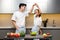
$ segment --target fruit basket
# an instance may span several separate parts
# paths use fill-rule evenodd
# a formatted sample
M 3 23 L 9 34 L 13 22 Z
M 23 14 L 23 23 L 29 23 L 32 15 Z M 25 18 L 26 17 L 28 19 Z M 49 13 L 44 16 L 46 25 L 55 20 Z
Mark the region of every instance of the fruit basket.
M 5 39 L 22 39 L 20 38 L 27 39 L 47 39 L 52 40 L 52 35 L 49 33 L 43 33 L 42 35 L 38 34 L 40 35 L 35 35 L 38 33 L 34 32 L 29 33 L 31 34 L 26 34 L 22 32 L 18 33 L 7 33 L 7 37 L 6 35 Z
M 18 33 L 14 33 L 10 32 L 12 33 L 7 33 L 7 37 L 14 38 L 25 37 L 25 33 L 22 32 Z
M 7 33 L 7 37 L 13 37 L 11 38 L 16 37 L 16 38 L 20 37 L 20 34 L 19 33 Z

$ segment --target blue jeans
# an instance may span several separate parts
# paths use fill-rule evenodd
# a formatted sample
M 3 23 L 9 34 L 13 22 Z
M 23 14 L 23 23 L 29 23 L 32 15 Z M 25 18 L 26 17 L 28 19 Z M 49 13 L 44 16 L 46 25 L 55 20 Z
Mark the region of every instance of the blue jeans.
M 23 32 L 26 33 L 26 29 L 23 25 L 21 28 L 20 26 L 18 30 L 16 30 L 16 34 L 17 33 Z
M 23 31 L 25 33 L 26 33 L 26 29 L 25 26 L 22 26 L 21 28 L 20 26 L 18 30 L 16 30 L 16 33 L 19 33 Z M 23 39 L 16 39 L 18 38 L 14 39 L 15 40 L 25 40 Z
M 33 32 L 37 32 L 37 36 L 39 33 L 39 27 L 35 25 L 36 26 L 33 26 L 31 31 Z M 38 39 L 32 39 L 35 40 L 40 40 Z
M 39 27 L 37 26 L 33 26 L 31 31 L 33 32 L 37 32 L 38 34 L 39 30 Z

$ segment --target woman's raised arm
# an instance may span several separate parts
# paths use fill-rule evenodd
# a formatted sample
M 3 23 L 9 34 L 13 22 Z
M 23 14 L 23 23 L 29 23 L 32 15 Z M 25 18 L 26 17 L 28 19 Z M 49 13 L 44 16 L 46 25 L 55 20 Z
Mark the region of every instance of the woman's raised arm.
M 41 14 L 42 13 L 40 8 L 36 2 L 35 5 L 39 10 Z
M 35 4 L 34 4 L 30 10 L 29 13 L 33 13 L 32 12 L 34 8 Z

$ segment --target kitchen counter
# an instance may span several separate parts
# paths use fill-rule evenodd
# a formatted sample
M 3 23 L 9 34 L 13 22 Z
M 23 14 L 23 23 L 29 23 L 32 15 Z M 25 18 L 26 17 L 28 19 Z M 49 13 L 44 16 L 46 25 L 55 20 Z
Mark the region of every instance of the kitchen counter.
M 44 39 L 43 35 L 31 36 L 30 34 L 26 34 L 25 37 L 21 37 L 17 38 L 13 37 L 11 38 L 10 36 L 10 38 L 6 36 L 5 35 L 5 39 L 17 39 L 15 40 L 23 38 L 25 39 L 29 39 L 27 40 L 32 39 L 41 39 L 52 40 L 52 37 L 54 36 L 50 35 L 45 38 Z
M 43 32 L 43 33 L 47 33 L 48 32 L 52 34 L 53 36 L 53 38 L 51 39 L 55 40 L 59 40 L 60 38 L 60 27 L 41 27 L 41 28 Z M 4 35 L 5 37 L 7 33 L 10 32 L 15 32 L 16 29 L 12 27 L 0 27 L 0 38 L 4 37 Z M 26 33 L 29 34 L 29 32 L 31 29 L 31 27 L 26 27 Z
M 53 30 L 56 29 L 54 30 L 60 29 L 60 27 L 41 27 L 41 29 L 48 29 Z
M 60 27 L 39 27 L 43 30 L 60 30 Z M 30 29 L 30 31 L 32 27 L 26 27 L 26 29 Z
M 49 28 L 50 29 L 51 28 L 56 29 L 54 28 L 60 29 L 60 27 L 39 27 L 42 28 Z M 1 28 L 15 28 L 13 27 L 0 27 Z M 28 28 L 33 28 L 31 27 L 25 27 Z
M 15 30 L 15 28 L 11 27 L 0 27 L 0 30 L 11 30 L 11 29 Z
M 60 29 L 60 27 L 41 27 L 39 28 L 43 28 L 46 29 L 44 28 L 52 29 L 50 28 L 55 29 Z M 25 27 L 28 28 L 33 28 L 31 27 Z
M 50 30 L 55 29 L 60 29 L 60 27 L 39 27 L 42 29 L 52 29 Z M 2 29 L 16 29 L 13 27 L 0 27 L 0 31 Z M 26 29 L 31 29 L 33 27 L 26 27 Z

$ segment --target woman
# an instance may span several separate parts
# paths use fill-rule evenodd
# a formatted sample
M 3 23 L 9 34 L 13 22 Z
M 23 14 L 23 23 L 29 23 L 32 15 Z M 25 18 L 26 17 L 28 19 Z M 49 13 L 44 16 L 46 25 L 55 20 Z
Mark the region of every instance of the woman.
M 38 9 L 35 9 L 34 14 L 34 26 L 33 26 L 31 31 L 34 32 L 36 32 L 38 36 L 39 33 L 42 34 L 42 32 L 40 28 L 42 21 L 41 15 L 41 11 L 38 5 L 35 3 L 32 7 L 32 9 L 30 11 L 31 14 L 35 5 Z M 33 39 L 36 40 L 40 40 L 38 39 Z
M 40 30 L 40 34 L 42 34 L 42 32 L 40 28 L 42 21 L 41 15 L 41 11 L 38 5 L 35 3 L 32 7 L 32 9 L 30 11 L 31 14 L 34 8 L 35 5 L 38 9 L 35 9 L 34 12 L 34 26 L 33 26 L 31 31 L 33 32 L 37 32 L 37 34 L 38 34 Z

